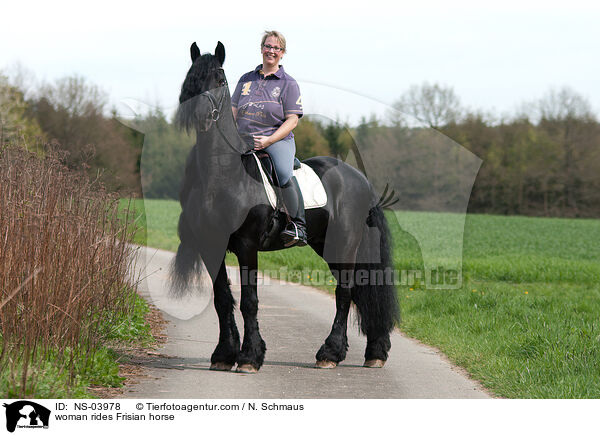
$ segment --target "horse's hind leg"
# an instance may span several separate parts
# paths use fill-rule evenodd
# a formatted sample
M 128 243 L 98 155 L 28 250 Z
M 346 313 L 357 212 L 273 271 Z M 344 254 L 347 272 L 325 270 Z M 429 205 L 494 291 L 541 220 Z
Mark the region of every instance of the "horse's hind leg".
M 315 251 L 326 260 L 337 281 L 336 294 L 336 313 L 330 333 L 316 355 L 317 367 L 322 368 L 332 368 L 345 359 L 348 347 L 347 328 L 347 323 L 352 297 L 352 288 L 354 280 L 354 263 L 360 239 L 358 235 L 331 224 L 328 230 L 328 240 L 324 243 L 311 245 Z
M 339 265 L 329 265 L 338 282 L 335 293 L 336 299 L 336 313 L 331 331 L 325 342 L 316 354 L 317 368 L 335 368 L 337 364 L 345 359 L 348 347 L 347 330 L 347 323 L 351 300 L 351 282 L 346 281 L 352 276 L 353 269 L 349 269 Z
M 365 352 L 365 358 L 364 367 L 377 368 L 383 367 L 388 357 L 388 352 L 391 348 L 391 344 L 389 332 L 386 331 L 367 335 L 367 344 Z
M 211 370 L 230 370 L 236 362 L 238 357 L 240 346 L 240 339 L 233 312 L 235 301 L 231 293 L 228 280 L 224 260 L 214 283 L 214 304 L 218 315 L 220 332 L 219 335 L 219 341 L 211 357 Z

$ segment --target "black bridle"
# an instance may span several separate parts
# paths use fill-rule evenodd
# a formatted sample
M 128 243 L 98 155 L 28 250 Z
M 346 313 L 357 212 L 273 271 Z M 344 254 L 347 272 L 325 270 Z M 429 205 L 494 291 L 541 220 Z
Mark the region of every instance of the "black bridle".
M 225 92 L 222 92 L 220 100 L 218 103 L 215 97 L 211 92 L 212 90 L 221 88 L 227 85 L 227 81 L 225 77 L 222 83 L 215 88 L 206 91 L 198 95 L 200 96 L 204 95 L 208 98 L 210 102 L 212 107 L 211 114 L 211 121 L 216 122 L 218 121 L 223 108 L 223 104 L 225 95 Z M 217 70 L 223 71 L 222 67 Z
M 223 81 L 215 88 L 210 89 L 198 95 L 199 96 L 206 96 L 209 100 L 211 105 L 211 109 L 210 113 L 211 117 L 211 122 L 210 126 L 206 130 L 206 131 L 210 130 L 215 123 L 218 131 L 225 141 L 236 153 L 241 154 L 245 154 L 248 150 L 242 151 L 238 150 L 229 140 L 223 132 L 220 127 L 218 121 L 223 110 L 223 105 L 225 98 L 226 91 L 222 91 L 220 99 L 218 102 L 215 96 L 210 92 L 228 85 L 227 81 L 223 72 Z M 217 70 L 223 71 L 222 67 Z

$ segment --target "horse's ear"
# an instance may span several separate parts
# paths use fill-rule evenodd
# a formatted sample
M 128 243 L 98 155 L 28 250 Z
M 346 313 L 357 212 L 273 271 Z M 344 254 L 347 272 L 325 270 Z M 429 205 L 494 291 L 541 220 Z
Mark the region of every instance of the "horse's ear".
M 223 44 L 219 41 L 216 47 L 215 51 L 215 55 L 222 66 L 224 64 L 225 56 L 225 49 Z
M 192 62 L 196 62 L 195 61 L 200 55 L 200 51 L 196 43 L 197 42 L 193 42 L 190 48 L 190 50 Z

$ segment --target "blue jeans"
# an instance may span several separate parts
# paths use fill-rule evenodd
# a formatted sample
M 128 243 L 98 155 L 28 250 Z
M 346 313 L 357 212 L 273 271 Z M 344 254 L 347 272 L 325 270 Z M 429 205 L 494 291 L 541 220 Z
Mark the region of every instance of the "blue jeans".
M 280 185 L 281 186 L 285 185 L 293 175 L 293 167 L 296 148 L 294 138 L 290 138 L 281 140 L 263 149 L 265 150 L 272 158 Z

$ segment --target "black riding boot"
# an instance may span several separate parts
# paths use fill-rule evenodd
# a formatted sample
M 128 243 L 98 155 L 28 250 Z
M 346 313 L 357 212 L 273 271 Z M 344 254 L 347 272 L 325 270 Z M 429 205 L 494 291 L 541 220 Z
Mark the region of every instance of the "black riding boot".
M 281 233 L 281 238 L 285 247 L 298 246 L 303 246 L 307 244 L 306 227 L 304 204 L 303 197 L 296 178 L 293 175 L 290 180 L 282 187 L 282 198 L 291 220 L 286 227 Z

